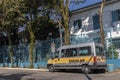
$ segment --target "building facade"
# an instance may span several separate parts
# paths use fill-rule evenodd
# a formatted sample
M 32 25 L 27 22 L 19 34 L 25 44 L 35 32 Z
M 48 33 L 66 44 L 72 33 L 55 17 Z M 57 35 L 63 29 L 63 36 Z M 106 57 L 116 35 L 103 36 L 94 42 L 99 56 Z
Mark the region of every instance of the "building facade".
M 100 3 L 96 3 L 79 9 L 71 11 L 70 25 L 71 35 L 77 36 L 76 37 L 76 39 L 83 38 L 83 37 L 86 38 L 97 40 L 99 43 L 100 39 L 100 29 L 99 16 L 99 12 L 101 3 L 99 2 Z M 120 47 L 120 42 L 119 44 L 120 38 L 120 0 L 107 0 L 106 4 L 104 8 L 103 15 L 103 21 L 105 34 L 105 38 L 107 47 L 109 46 L 111 41 L 113 42 L 113 43 L 116 47 L 118 50 Z M 80 38 L 77 38 L 78 37 Z

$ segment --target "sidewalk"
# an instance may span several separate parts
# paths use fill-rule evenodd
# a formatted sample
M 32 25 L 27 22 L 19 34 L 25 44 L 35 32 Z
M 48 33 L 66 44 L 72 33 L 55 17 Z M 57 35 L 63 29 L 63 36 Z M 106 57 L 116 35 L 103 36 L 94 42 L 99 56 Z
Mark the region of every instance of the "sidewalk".
M 47 69 L 42 68 L 44 69 L 41 68 L 40 70 L 40 68 L 38 69 L 32 68 L 34 69 L 26 68 L 14 68 L 4 67 L 0 67 L 0 69 L 5 69 L 18 70 L 32 70 L 43 71 L 48 72 L 50 70 Z M 117 69 L 112 72 L 106 72 L 103 74 L 107 75 L 107 74 L 111 75 L 116 73 L 120 73 L 120 69 Z
M 14 68 L 4 67 L 0 67 L 0 69 L 5 69 L 18 70 L 36 70 L 41 71 L 45 71 L 45 72 L 49 70 L 47 69 L 36 69 L 32 68 L 34 69 L 26 68 Z
M 106 72 L 104 75 L 104 77 L 102 77 L 94 79 L 95 80 L 120 80 L 120 75 L 119 77 L 120 73 L 120 69 L 118 69 L 113 72 Z
M 117 69 L 112 72 L 107 72 L 103 75 L 107 76 L 111 76 L 116 74 L 120 74 L 120 69 Z

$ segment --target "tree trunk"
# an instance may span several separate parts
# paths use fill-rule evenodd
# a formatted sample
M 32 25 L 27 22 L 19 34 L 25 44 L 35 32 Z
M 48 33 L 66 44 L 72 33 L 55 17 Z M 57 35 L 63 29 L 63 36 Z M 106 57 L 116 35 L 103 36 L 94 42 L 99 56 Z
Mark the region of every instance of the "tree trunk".
M 64 43 L 65 45 L 69 45 L 70 43 L 70 39 L 69 26 L 69 8 L 68 10 L 69 4 L 69 0 L 65 0 L 65 4 L 64 5 L 64 0 L 60 0 L 60 10 L 63 21 L 63 26 L 65 30 L 64 33 Z
M 105 38 L 104 40 L 105 37 L 104 32 L 103 19 L 102 20 L 103 11 L 105 3 L 105 0 L 102 0 L 101 6 L 100 9 L 100 32 L 101 42 L 103 45 L 104 47 L 105 45 Z
M 12 43 L 10 34 L 8 32 L 8 36 L 9 48 L 9 53 L 10 57 L 11 67 L 13 67 L 13 54 Z
M 67 23 L 63 26 L 66 26 L 65 31 L 64 35 L 65 33 L 64 38 L 65 45 L 69 45 L 70 43 L 70 38 L 69 27 Z
M 31 31 L 30 34 L 30 49 L 29 53 L 30 59 L 30 68 L 31 68 L 35 67 L 33 65 L 33 54 L 34 48 L 35 42 L 34 44 L 35 38 L 34 32 Z

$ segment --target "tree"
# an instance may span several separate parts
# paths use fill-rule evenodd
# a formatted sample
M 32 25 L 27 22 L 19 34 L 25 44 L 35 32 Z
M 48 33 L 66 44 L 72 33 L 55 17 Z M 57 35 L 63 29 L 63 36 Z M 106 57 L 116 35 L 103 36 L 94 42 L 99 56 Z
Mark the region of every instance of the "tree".
M 103 21 L 102 14 L 103 16 L 103 11 L 105 4 L 106 0 L 102 0 L 102 2 L 100 8 L 100 14 L 99 12 L 100 16 L 99 15 L 100 19 L 99 17 L 100 21 L 100 32 L 101 42 L 104 47 L 105 44 L 105 38 L 104 40 L 105 37 L 104 32 Z
M 54 22 L 54 21 L 46 19 L 45 17 L 41 17 L 41 20 L 35 22 L 41 23 L 39 24 L 42 24 L 38 26 L 40 26 L 40 30 L 36 32 L 35 31 L 36 40 L 47 40 L 52 38 L 56 38 L 60 36 L 59 35 L 58 28 L 56 27 L 57 23 Z M 52 33 L 52 35 L 51 36 L 48 34 Z
M 69 9 L 68 11 L 69 7 L 69 0 L 65 0 L 65 4 L 64 5 L 64 0 L 60 0 L 60 12 L 63 20 L 62 24 L 63 22 L 63 26 L 65 30 L 64 33 L 65 31 L 64 35 L 65 33 L 64 37 L 66 37 L 64 39 L 65 45 L 69 45 L 70 43 L 70 38 L 69 25 Z
M 60 14 L 62 18 L 62 20 L 61 24 L 63 25 L 64 31 L 64 41 L 65 45 L 69 45 L 70 43 L 70 37 L 69 24 L 70 13 L 69 9 L 69 5 L 72 3 L 78 4 L 85 1 L 86 0 L 59 0 L 60 10 Z
M 1 15 L 0 22 L 0 28 L 2 31 L 2 33 L 5 33 L 7 35 L 9 44 L 9 48 L 10 60 L 12 67 L 13 65 L 13 49 L 12 47 L 13 43 L 12 45 L 11 35 L 15 32 L 13 30 L 17 29 L 19 27 L 20 19 L 21 21 L 21 16 L 22 16 L 20 11 L 21 1 L 23 0 L 19 1 L 21 0 L 1 0 L 0 5 L 0 11 Z
M 41 7 L 42 6 L 43 7 L 42 11 L 42 15 L 44 15 L 40 18 L 43 20 L 39 21 L 41 24 L 41 31 L 40 29 L 39 34 L 43 33 L 42 34 L 40 37 L 42 40 L 42 37 L 44 41 L 47 37 L 48 40 L 49 36 L 50 38 L 49 33 L 53 33 L 52 34 L 51 38 L 55 38 L 58 37 L 58 32 L 59 34 L 58 30 L 58 26 L 57 28 L 58 23 L 54 21 L 56 20 L 53 19 L 55 12 L 56 9 L 57 11 L 59 2 L 58 0 L 43 0 L 42 3 Z
M 25 26 L 28 32 L 29 32 L 30 38 L 30 46 L 29 55 L 30 59 L 29 57 L 30 61 L 30 68 L 33 68 L 33 53 L 34 47 L 35 43 L 34 45 L 35 40 L 35 36 L 34 31 L 35 33 L 35 27 L 37 26 L 34 26 L 35 20 L 37 20 L 39 18 L 38 14 L 39 16 L 38 12 L 39 14 L 39 9 L 38 9 L 40 6 L 39 2 L 40 4 L 40 0 L 24 0 L 24 5 L 22 6 L 23 10 L 22 13 L 23 11 L 24 17 L 24 21 L 26 26 Z
M 49 17 L 53 14 L 51 14 L 52 10 L 51 8 L 53 8 L 54 1 L 52 0 L 41 0 L 43 1 L 39 0 L 24 0 L 24 4 L 22 8 L 23 8 L 23 14 L 25 15 L 24 18 L 25 26 L 26 24 L 26 29 L 29 33 L 30 37 L 30 49 L 29 53 L 30 61 L 30 68 L 33 68 L 33 58 L 34 60 L 33 56 L 33 52 L 35 43 L 35 39 L 37 39 L 39 38 L 35 36 L 39 34 L 36 34 L 43 29 L 43 27 L 46 29 L 45 27 L 49 28 L 47 27 L 50 23 L 50 25 L 53 24 L 51 20 L 49 19 L 52 17 Z

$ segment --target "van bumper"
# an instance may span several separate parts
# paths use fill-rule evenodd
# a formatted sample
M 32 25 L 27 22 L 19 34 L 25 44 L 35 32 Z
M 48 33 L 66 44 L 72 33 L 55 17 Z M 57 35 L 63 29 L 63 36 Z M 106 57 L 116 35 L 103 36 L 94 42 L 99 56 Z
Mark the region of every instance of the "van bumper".
M 107 69 L 107 64 L 101 65 L 95 64 L 90 66 L 92 70 L 93 69 Z

